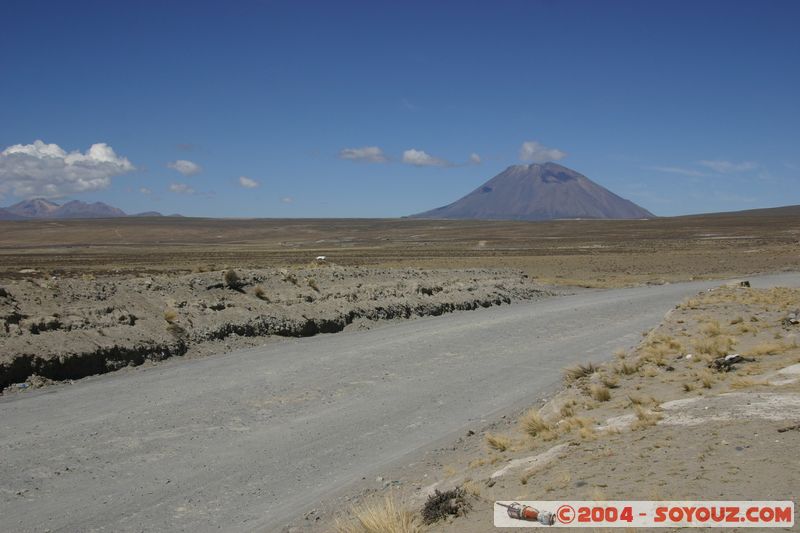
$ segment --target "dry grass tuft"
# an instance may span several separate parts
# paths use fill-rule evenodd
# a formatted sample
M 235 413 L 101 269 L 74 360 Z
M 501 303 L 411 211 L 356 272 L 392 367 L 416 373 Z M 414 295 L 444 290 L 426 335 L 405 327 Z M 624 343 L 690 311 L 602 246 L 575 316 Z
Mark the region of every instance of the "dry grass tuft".
M 559 427 L 568 432 L 577 429 L 589 428 L 593 430 L 595 425 L 595 421 L 589 418 L 584 417 L 580 417 L 572 416 L 574 417 L 565 418 L 559 423 Z
M 661 414 L 659 413 L 645 408 L 638 404 L 635 408 L 636 420 L 631 425 L 631 430 L 639 430 L 656 425 L 661 418 Z
M 704 389 L 708 389 L 712 388 L 715 380 L 713 375 L 709 372 L 705 371 L 706 372 L 701 373 L 699 377 L 701 383 Z
M 600 380 L 603 385 L 610 389 L 614 389 L 618 387 L 619 383 L 617 378 L 605 372 L 600 375 Z
M 789 347 L 783 343 L 775 342 L 766 342 L 756 345 L 747 351 L 742 355 L 753 356 L 776 355 L 785 352 Z
M 423 529 L 414 513 L 406 509 L 396 501 L 392 495 L 387 495 L 382 500 L 376 499 L 364 503 L 352 509 L 353 520 L 348 522 L 337 520 L 334 528 L 337 533 L 421 533 Z
M 564 380 L 566 384 L 570 384 L 576 381 L 589 376 L 598 371 L 598 367 L 592 363 L 585 364 L 579 364 L 569 367 L 564 370 Z
M 255 287 L 254 293 L 256 297 L 264 301 L 269 302 L 269 298 L 267 297 L 266 292 L 262 286 L 259 285 Z
M 627 361 L 623 361 L 615 366 L 615 373 L 622 375 L 631 375 L 637 373 L 641 365 L 642 364 L 638 361 L 629 362 Z
M 463 490 L 468 494 L 477 497 L 479 497 L 481 493 L 481 486 L 478 482 L 468 479 L 462 485 Z
M 308 278 L 307 281 L 308 286 L 315 291 L 318 292 L 320 291 L 317 283 L 315 279 L 316 278 Z
M 709 337 L 715 337 L 721 335 L 722 331 L 720 323 L 716 320 L 710 320 L 702 325 L 700 329 L 701 333 Z
M 177 319 L 178 315 L 177 311 L 173 309 L 167 309 L 166 311 L 165 309 L 163 316 L 166 322 L 170 324 L 174 323 Z
M 597 401 L 602 402 L 609 401 L 611 398 L 610 389 L 604 385 L 598 384 L 592 384 L 590 387 L 590 393 L 593 399 Z
M 552 430 L 552 426 L 546 422 L 537 409 L 533 408 L 526 412 L 520 420 L 520 425 L 525 433 L 534 438 L 547 436 Z
M 743 377 L 738 377 L 731 380 L 730 387 L 733 389 L 742 389 L 754 387 L 763 385 L 767 385 L 770 383 L 768 381 L 760 380 L 754 380 L 749 378 Z
M 511 446 L 512 442 L 510 438 L 506 436 L 502 435 L 496 435 L 491 433 L 486 435 L 486 441 L 489 447 L 495 450 L 500 451 L 505 451 Z
M 698 354 L 711 356 L 712 357 L 717 357 L 729 354 L 732 349 L 736 344 L 736 339 L 729 336 L 718 335 L 716 336 L 702 339 L 698 339 L 693 342 L 693 347 Z

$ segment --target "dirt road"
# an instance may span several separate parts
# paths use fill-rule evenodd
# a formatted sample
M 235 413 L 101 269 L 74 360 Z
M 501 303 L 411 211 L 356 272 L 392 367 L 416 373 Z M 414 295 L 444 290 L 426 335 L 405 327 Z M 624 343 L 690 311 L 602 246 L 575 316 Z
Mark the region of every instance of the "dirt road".
M 697 282 L 587 293 L 408 322 L 371 330 L 284 341 L 255 349 L 102 376 L 0 399 L 0 530 L 35 531 L 226 531 L 277 530 L 344 486 L 375 475 L 382 469 L 505 409 L 555 389 L 563 367 L 575 362 L 608 358 L 614 348 L 636 344 L 642 331 L 657 324 L 666 311 L 686 296 L 716 283 Z M 800 274 L 786 274 L 752 279 L 754 286 L 800 286 Z

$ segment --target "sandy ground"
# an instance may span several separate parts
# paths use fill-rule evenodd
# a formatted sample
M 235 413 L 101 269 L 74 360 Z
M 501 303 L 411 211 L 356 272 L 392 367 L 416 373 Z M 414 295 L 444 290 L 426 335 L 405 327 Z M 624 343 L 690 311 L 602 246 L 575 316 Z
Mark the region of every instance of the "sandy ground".
M 353 525 L 353 510 L 388 495 L 415 515 L 421 527 L 420 511 L 433 490 L 465 489 L 472 508 L 465 515 L 448 517 L 420 529 L 447 532 L 484 532 L 492 529 L 494 500 L 794 500 L 800 485 L 800 462 L 796 453 L 800 446 L 800 349 L 797 344 L 800 290 L 723 287 L 699 294 L 668 313 L 661 325 L 647 333 L 637 348 L 616 353 L 613 361 L 596 368 L 566 368 L 564 390 L 534 407 L 474 431 L 430 454 L 425 462 L 367 484 L 360 493 L 348 495 L 350 510 L 320 509 L 293 528 L 297 530 L 335 530 L 334 519 Z M 713 360 L 734 353 L 747 358 L 728 371 L 713 369 Z
M 450 270 L 380 269 L 338 266 L 325 263 L 303 268 L 236 270 L 233 278 L 225 270 L 174 276 L 105 276 L 61 277 L 32 272 L 20 279 L 0 280 L 0 389 L 18 391 L 46 384 L 50 380 L 74 379 L 177 356 L 193 356 L 223 352 L 264 343 L 278 336 L 303 336 L 369 327 L 379 321 L 397 320 L 489 306 L 542 297 L 551 293 L 519 271 L 490 269 Z

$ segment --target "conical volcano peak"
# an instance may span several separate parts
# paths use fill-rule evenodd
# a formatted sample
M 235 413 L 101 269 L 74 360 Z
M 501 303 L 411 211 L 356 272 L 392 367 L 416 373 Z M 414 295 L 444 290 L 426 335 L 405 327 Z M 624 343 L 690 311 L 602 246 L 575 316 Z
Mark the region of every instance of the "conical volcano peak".
M 650 212 L 604 188 L 576 171 L 556 163 L 549 162 L 510 166 L 469 194 L 449 205 L 413 216 L 420 218 L 544 220 L 569 218 L 614 219 L 633 219 L 654 217 Z

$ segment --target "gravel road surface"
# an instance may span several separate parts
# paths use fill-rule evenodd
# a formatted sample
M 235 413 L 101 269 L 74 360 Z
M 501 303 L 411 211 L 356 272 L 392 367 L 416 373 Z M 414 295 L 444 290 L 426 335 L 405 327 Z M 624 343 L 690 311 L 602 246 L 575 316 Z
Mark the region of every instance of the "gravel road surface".
M 658 324 L 665 312 L 689 295 L 719 283 L 690 283 L 593 292 L 405 322 L 369 330 L 287 340 L 227 354 L 134 369 L 0 398 L 0 531 L 275 531 L 312 508 L 315 503 L 354 482 L 516 404 L 534 398 L 558 385 L 563 367 L 576 362 L 607 359 L 616 347 L 636 345 L 643 331 Z M 755 286 L 800 286 L 800 273 L 750 278 Z

